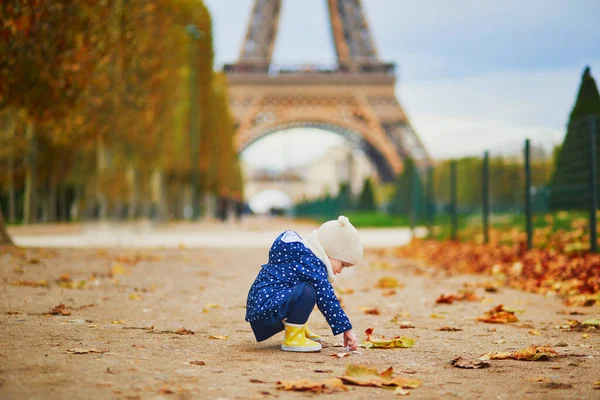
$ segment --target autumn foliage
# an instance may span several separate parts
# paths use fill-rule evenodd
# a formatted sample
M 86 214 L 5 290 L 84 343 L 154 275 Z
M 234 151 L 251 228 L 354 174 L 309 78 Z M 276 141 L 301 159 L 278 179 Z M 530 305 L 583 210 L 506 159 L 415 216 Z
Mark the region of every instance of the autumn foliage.
M 551 248 L 527 250 L 523 242 L 512 245 L 464 243 L 448 241 L 443 242 L 432 240 L 413 240 L 409 245 L 397 249 L 396 254 L 401 257 L 419 258 L 427 263 L 442 268 L 450 274 L 479 273 L 493 276 L 506 285 L 528 291 L 546 294 L 573 295 L 600 293 L 600 254 L 580 252 L 564 252 Z
M 137 2 L 118 0 L 95 1 L 45 0 L 8 0 L 0 6 L 0 164 L 6 173 L 0 174 L 0 192 L 9 198 L 10 207 L 5 217 L 11 222 L 23 218 L 24 222 L 56 219 L 59 210 L 63 217 L 134 217 L 151 214 L 183 216 L 184 194 L 190 184 L 192 166 L 200 169 L 200 189 L 205 193 L 242 193 L 239 165 L 233 143 L 234 123 L 229 109 L 226 77 L 213 71 L 212 23 L 208 10 L 201 0 L 156 0 Z M 191 160 L 190 118 L 197 115 L 199 158 Z M 199 33 L 194 40 L 188 31 L 192 24 Z

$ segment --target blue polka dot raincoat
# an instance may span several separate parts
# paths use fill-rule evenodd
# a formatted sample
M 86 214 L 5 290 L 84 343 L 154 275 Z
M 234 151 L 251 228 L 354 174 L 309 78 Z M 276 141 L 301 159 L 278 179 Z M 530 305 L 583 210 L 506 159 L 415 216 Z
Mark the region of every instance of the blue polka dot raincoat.
M 307 283 L 313 285 L 317 294 L 316 303 L 318 308 L 324 316 L 331 328 L 334 335 L 353 329 L 349 319 L 341 307 L 329 279 L 333 279 L 330 261 L 319 243 L 316 231 L 309 235 L 303 240 L 295 231 L 286 231 L 277 237 L 270 250 L 268 263 L 263 265 L 248 294 L 247 303 L 246 320 L 252 324 L 256 334 L 255 324 L 271 321 L 284 329 L 280 319 L 285 318 L 285 307 L 289 308 L 288 300 L 295 292 L 297 286 Z

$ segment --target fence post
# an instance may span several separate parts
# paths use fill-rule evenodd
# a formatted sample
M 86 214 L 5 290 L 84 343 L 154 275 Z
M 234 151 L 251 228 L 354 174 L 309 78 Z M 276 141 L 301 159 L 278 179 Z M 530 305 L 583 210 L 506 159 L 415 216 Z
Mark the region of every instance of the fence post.
M 489 152 L 485 150 L 484 154 L 482 170 L 482 209 L 483 227 L 483 231 L 484 243 L 489 243 Z
M 451 204 L 451 240 L 457 240 L 458 236 L 458 226 L 457 203 L 457 160 L 451 160 L 450 166 Z
M 427 170 L 427 213 L 429 236 L 433 236 L 434 220 L 434 211 L 435 213 L 434 206 L 434 184 L 433 180 L 434 176 L 434 171 L 433 166 L 429 166 Z
M 598 206 L 597 175 L 598 177 L 596 154 L 596 148 L 597 144 L 596 139 L 596 131 L 597 115 L 590 116 L 589 145 L 590 150 L 589 155 L 590 164 L 589 179 L 590 202 L 589 207 L 589 211 L 590 249 L 591 252 L 597 252 L 597 226 L 596 213 Z
M 527 248 L 530 249 L 532 248 L 532 236 L 533 238 L 532 219 L 531 188 L 531 177 L 530 154 L 530 140 L 526 139 L 525 143 L 524 156 L 525 161 L 524 165 L 525 171 L 525 218 L 526 222 L 527 244 Z

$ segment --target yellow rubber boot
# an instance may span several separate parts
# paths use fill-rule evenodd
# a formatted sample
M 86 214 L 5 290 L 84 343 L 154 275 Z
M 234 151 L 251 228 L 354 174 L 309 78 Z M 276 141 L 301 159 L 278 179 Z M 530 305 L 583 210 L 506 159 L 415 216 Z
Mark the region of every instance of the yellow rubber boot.
M 306 338 L 305 333 L 305 324 L 292 324 L 284 321 L 285 331 L 285 338 L 281 345 L 281 349 L 285 351 L 298 352 L 315 352 L 320 351 L 322 347 L 321 344 Z
M 308 327 L 306 323 L 305 328 L 305 337 L 311 340 L 320 342 L 321 340 L 322 342 L 322 338 L 320 335 L 313 333 Z

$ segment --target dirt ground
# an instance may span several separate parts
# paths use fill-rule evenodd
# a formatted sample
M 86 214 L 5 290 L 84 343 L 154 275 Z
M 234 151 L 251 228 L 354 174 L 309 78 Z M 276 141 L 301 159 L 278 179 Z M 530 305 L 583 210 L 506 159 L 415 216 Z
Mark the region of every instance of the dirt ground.
M 442 293 L 456 293 L 467 282 L 482 281 L 484 277 L 468 276 L 448 277 L 408 260 L 398 260 L 370 249 L 363 265 L 338 278 L 337 286 L 355 293 L 340 295 L 361 343 L 365 338 L 364 329 L 375 328 L 375 335 L 403 335 L 416 339 L 414 347 L 406 349 L 362 349 L 342 359 L 331 356 L 344 351 L 317 310 L 310 319 L 311 329 L 323 335 L 327 344 L 320 353 L 300 354 L 280 351 L 281 335 L 257 344 L 248 324 L 244 321 L 246 294 L 267 254 L 268 242 L 263 249 L 176 249 L 155 251 L 93 250 L 28 250 L 19 256 L 0 248 L 0 397 L 6 399 L 94 399 L 98 398 L 135 399 L 236 399 L 309 398 L 316 394 L 277 390 L 276 381 L 302 379 L 318 381 L 343 375 L 347 364 L 365 364 L 382 370 L 391 366 L 400 375 L 421 380 L 423 386 L 410 390 L 410 397 L 427 399 L 446 398 L 501 399 L 600 398 L 600 386 L 593 383 L 600 380 L 600 333 L 565 332 L 555 328 L 567 319 L 599 318 L 598 308 L 566 309 L 559 299 L 505 289 L 493 294 L 476 289 L 482 301 L 435 305 L 435 299 Z M 535 344 L 550 344 L 560 355 L 549 361 L 492 360 L 488 369 L 458 369 L 450 366 L 450 361 L 458 356 L 474 359 L 488 352 L 515 350 Z M 513 324 L 486 324 L 475 319 L 497 304 L 522 310 Z M 349 392 L 328 394 L 329 398 L 394 398 L 391 389 L 349 386 Z M 375 286 L 379 277 L 394 276 L 406 286 L 390 297 Z M 48 287 L 13 286 L 14 282 L 47 280 Z M 45 315 L 61 302 L 71 315 Z M 398 321 L 412 321 L 414 329 L 400 329 Z M 362 307 L 378 308 L 380 315 L 364 314 Z M 69 350 L 96 350 L 101 353 L 72 354 Z M 438 331 L 443 326 L 462 327 L 462 331 Z M 56 282 L 62 274 L 70 274 L 71 284 L 63 277 L 63 287 Z M 195 333 L 184 335 L 174 333 L 182 327 Z M 560 314 L 577 310 L 587 314 L 573 316 Z M 85 279 L 83 288 L 69 288 L 64 286 L 76 286 Z M 227 340 L 213 339 L 209 336 L 227 336 Z

